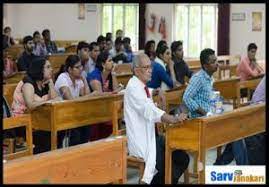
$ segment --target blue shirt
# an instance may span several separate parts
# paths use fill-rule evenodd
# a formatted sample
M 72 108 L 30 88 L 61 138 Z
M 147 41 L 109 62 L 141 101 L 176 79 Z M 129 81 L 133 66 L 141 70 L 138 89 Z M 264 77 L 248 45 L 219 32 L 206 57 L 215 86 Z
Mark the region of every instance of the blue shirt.
M 202 69 L 195 74 L 194 74 L 190 80 L 189 84 L 186 89 L 183 96 L 183 100 L 187 107 L 189 111 L 189 115 L 191 119 L 192 118 L 201 117 L 201 114 L 199 114 L 195 111 L 199 108 L 202 108 L 205 112 L 209 112 L 210 108 L 210 96 L 213 90 L 213 79 Z
M 127 56 L 127 62 L 132 62 L 134 56 L 132 52 L 132 51 L 125 49 L 125 52 Z
M 157 88 L 161 87 L 161 83 L 163 82 L 167 84 L 170 88 L 173 88 L 173 82 L 171 78 L 169 73 L 159 64 L 155 62 L 152 62 L 152 74 L 151 79 L 147 84 L 148 87 L 156 89 Z
M 95 67 L 95 68 L 91 73 L 87 73 L 87 81 L 89 86 L 92 92 L 93 90 L 90 85 L 90 81 L 95 80 L 99 81 L 101 84 L 103 92 L 114 91 L 110 89 L 109 86 L 109 80 L 110 82 L 109 77 L 104 81 L 102 77 L 102 73 L 99 69 Z

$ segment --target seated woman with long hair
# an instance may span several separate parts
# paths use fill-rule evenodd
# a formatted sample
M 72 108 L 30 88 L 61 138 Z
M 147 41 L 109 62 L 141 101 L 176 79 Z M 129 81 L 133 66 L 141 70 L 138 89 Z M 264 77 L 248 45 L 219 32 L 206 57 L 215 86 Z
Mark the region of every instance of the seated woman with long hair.
M 41 105 L 47 102 L 61 100 L 54 88 L 54 84 L 52 80 L 52 68 L 50 62 L 46 58 L 42 57 L 35 57 L 30 64 L 30 68 L 27 70 L 27 74 L 18 84 L 14 92 L 12 105 L 11 109 L 14 116 L 26 113 L 30 110 L 32 110 Z M 50 133 L 42 131 L 33 131 L 33 142 L 35 146 L 34 153 L 36 153 L 50 150 Z M 45 142 L 44 138 L 47 139 Z
M 108 52 L 101 52 L 98 57 L 95 68 L 92 72 L 87 74 L 87 80 L 89 84 L 91 90 L 100 92 L 105 93 L 116 93 L 122 89 L 122 87 L 118 86 L 118 84 L 114 70 L 114 65 L 111 57 L 110 56 Z M 94 125 L 91 126 L 91 133 L 90 140 L 95 140 L 109 136 L 112 132 L 112 125 L 109 121 L 109 123 L 98 124 Z

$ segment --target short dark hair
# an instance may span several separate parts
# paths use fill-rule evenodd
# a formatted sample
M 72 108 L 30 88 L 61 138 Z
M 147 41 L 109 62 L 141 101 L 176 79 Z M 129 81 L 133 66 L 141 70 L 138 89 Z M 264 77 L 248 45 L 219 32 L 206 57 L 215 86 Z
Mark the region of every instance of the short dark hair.
M 115 45 L 122 44 L 123 44 L 123 39 L 122 41 L 121 37 L 117 37 L 115 41 Z
M 23 44 L 27 44 L 28 41 L 32 41 L 33 39 L 33 37 L 29 35 L 27 37 L 26 35 L 23 39 Z
M 35 35 L 40 35 L 39 31 L 35 31 L 33 34 L 33 37 L 37 36 Z
M 43 80 L 44 76 L 44 71 L 43 73 L 45 62 L 46 64 L 46 57 L 36 56 L 30 61 L 29 66 L 29 68 L 27 70 L 27 75 L 34 81 L 40 80 L 39 81 Z
M 131 39 L 129 37 L 125 37 L 123 40 L 123 43 L 127 43 L 130 44 L 131 43 Z
M 112 37 L 112 33 L 111 32 L 107 32 L 106 35 L 106 39 L 110 38 L 109 35 Z
M 119 28 L 116 32 L 117 35 L 119 32 L 123 32 L 124 31 L 120 29 Z
M 202 50 L 200 54 L 200 62 L 203 69 L 203 65 L 208 63 L 209 59 L 209 58 L 210 55 L 214 55 L 215 53 L 215 51 L 214 50 L 209 48 L 206 48 Z
M 100 35 L 99 37 L 98 35 L 97 42 L 99 44 L 104 41 L 106 41 L 106 38 L 102 35 Z
M 44 29 L 42 32 L 42 34 L 43 38 L 46 34 L 50 33 L 50 30 L 48 29 Z
M 247 47 L 248 51 L 249 51 L 253 49 L 257 50 L 258 47 L 257 46 L 255 43 L 251 43 L 248 45 L 248 49 Z
M 172 42 L 171 47 L 171 51 L 173 55 L 173 51 L 174 53 L 176 51 L 178 47 L 183 45 L 182 41 L 176 41 Z
M 161 47 L 160 45 L 158 49 L 157 47 L 156 54 L 160 59 L 160 54 L 164 54 L 167 49 L 169 49 L 168 46 L 164 45 L 161 45 Z
M 78 52 L 78 51 L 82 49 L 83 48 L 89 48 L 89 44 L 88 43 L 84 41 L 80 41 L 77 46 L 77 54 Z
M 97 42 L 91 42 L 89 45 L 89 51 L 92 51 L 96 45 L 97 46 L 98 46 Z

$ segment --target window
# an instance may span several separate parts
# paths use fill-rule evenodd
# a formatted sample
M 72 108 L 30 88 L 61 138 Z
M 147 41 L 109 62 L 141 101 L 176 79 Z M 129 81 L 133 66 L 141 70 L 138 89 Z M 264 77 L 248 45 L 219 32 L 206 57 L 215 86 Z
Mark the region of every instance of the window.
M 112 32 L 113 36 L 113 40 L 115 40 L 116 32 L 118 29 L 122 29 L 124 33 L 124 36 L 129 37 L 130 37 L 133 51 L 137 51 L 138 49 L 138 27 L 139 19 L 138 15 L 139 11 L 139 5 L 137 4 L 103 4 L 102 15 L 102 34 L 105 36 L 107 32 Z
M 200 56 L 201 50 L 205 48 L 210 48 L 214 49 L 217 55 L 217 32 L 218 12 L 218 8 L 217 4 L 175 4 L 175 40 L 183 40 L 184 56 L 188 57 L 192 57 L 196 58 Z

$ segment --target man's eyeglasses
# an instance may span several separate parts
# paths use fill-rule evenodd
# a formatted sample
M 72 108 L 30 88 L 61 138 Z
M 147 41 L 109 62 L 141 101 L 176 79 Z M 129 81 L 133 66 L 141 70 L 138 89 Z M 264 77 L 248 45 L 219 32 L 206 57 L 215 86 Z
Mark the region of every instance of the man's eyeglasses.
M 150 65 L 146 66 L 139 66 L 135 68 L 141 68 L 147 70 L 152 69 L 152 66 Z

